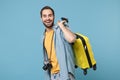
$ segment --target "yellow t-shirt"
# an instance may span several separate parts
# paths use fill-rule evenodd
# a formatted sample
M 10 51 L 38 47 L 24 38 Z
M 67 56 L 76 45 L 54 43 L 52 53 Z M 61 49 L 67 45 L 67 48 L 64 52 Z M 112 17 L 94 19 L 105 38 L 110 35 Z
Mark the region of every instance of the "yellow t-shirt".
M 50 59 L 50 61 L 52 65 L 52 69 L 51 69 L 51 72 L 53 75 L 54 73 L 58 73 L 60 71 L 60 67 L 59 67 L 58 60 L 57 60 L 56 53 L 55 53 L 55 48 L 54 48 L 54 39 L 52 40 L 54 31 L 53 30 L 49 32 L 47 32 L 45 33 L 45 44 L 44 44 L 47 51 L 48 59 Z M 51 44 L 53 45 L 51 46 Z M 53 41 L 53 42 L 52 41 Z M 51 42 L 52 42 L 52 43 Z M 52 48 L 51 48 L 52 47 Z

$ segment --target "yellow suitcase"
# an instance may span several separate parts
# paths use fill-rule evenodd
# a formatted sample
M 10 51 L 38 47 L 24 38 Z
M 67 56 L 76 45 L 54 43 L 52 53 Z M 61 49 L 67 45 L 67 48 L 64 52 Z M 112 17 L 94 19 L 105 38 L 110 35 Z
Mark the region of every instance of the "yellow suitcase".
M 85 36 L 81 34 L 77 33 L 76 34 L 77 38 L 75 42 L 74 42 L 72 46 L 73 48 L 75 59 L 75 65 L 81 68 L 82 70 L 83 68 L 83 72 L 85 76 L 87 73 L 87 69 L 92 68 L 94 69 L 92 70 L 96 70 L 96 61 L 94 57 L 92 49 L 89 41 L 88 37 Z

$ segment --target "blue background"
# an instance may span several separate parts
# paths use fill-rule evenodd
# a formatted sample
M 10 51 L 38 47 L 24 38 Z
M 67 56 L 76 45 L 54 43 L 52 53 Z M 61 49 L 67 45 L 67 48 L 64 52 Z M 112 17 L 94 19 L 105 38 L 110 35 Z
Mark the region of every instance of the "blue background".
M 43 65 L 42 61 L 43 61 L 42 57 L 41 38 L 43 34 L 44 27 L 41 21 L 39 13 L 40 9 L 44 6 L 47 5 L 51 6 L 55 10 L 56 16 L 55 22 L 61 18 L 63 16 L 69 18 L 69 23 L 70 27 L 73 32 L 79 32 L 89 37 L 94 53 L 95 58 L 97 62 L 97 71 L 93 71 L 92 69 L 88 70 L 88 75 L 84 76 L 81 69 L 76 69 L 76 80 L 120 80 L 120 48 L 120 0 L 67 0 L 0 0 L 0 80 L 43 80 L 43 76 L 44 76 L 42 68 L 41 68 Z

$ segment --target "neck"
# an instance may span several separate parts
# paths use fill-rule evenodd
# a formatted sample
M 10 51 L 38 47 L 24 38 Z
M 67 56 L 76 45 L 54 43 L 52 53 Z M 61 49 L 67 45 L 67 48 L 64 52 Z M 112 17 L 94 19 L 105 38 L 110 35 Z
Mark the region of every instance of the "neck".
M 46 28 L 46 32 L 49 32 L 53 30 L 52 28 Z

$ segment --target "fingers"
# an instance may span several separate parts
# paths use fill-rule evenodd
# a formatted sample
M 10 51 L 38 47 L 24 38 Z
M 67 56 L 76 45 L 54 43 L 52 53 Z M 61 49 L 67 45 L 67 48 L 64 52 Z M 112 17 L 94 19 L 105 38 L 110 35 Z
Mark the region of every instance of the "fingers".
M 59 19 L 57 23 L 59 26 L 64 24 L 66 21 L 64 20 L 60 21 Z

